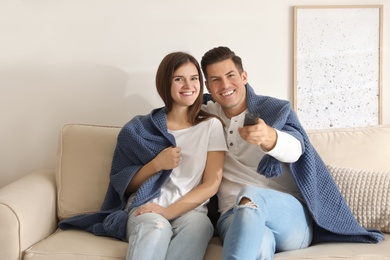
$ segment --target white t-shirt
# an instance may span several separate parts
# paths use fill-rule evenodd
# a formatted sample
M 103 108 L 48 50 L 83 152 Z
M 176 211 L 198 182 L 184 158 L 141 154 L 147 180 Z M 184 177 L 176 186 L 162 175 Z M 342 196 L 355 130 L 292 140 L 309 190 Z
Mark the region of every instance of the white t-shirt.
M 287 166 L 283 163 L 283 174 L 275 178 L 267 178 L 257 172 L 257 168 L 260 161 L 264 155 L 268 154 L 282 162 L 288 163 L 296 161 L 302 153 L 302 148 L 300 142 L 294 137 L 286 133 L 276 130 L 278 137 L 276 145 L 271 151 L 263 151 L 260 146 L 250 144 L 242 139 L 237 130 L 238 128 L 243 126 L 246 111 L 237 116 L 228 119 L 224 114 L 221 107 L 218 103 L 210 102 L 202 108 L 210 113 L 218 115 L 225 123 L 225 128 L 226 140 L 229 151 L 226 155 L 224 167 L 223 178 L 218 193 L 219 212 L 224 213 L 236 204 L 236 198 L 242 187 L 249 185 L 272 189 L 291 194 L 301 200 L 301 195 L 293 179 L 290 171 Z
M 152 201 L 164 207 L 166 207 L 175 202 L 201 183 L 205 166 L 206 166 L 207 154 L 208 151 L 227 151 L 222 123 L 217 118 L 211 118 L 189 128 L 174 131 L 168 130 L 175 138 L 177 146 L 181 147 L 181 160 L 179 166 L 173 169 L 173 170 L 169 177 L 162 187 L 160 196 Z M 207 213 L 207 207 L 203 204 L 195 210 L 198 210 Z

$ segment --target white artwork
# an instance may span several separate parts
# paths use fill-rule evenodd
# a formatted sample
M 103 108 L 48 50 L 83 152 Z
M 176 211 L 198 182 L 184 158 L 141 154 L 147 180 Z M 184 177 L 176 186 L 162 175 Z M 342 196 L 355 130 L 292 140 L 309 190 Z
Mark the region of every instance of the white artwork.
M 312 7 L 296 6 L 294 10 L 294 107 L 301 122 L 305 129 L 320 129 L 356 127 L 381 124 L 381 36 L 382 6 L 339 7 L 335 6 L 327 7 Z

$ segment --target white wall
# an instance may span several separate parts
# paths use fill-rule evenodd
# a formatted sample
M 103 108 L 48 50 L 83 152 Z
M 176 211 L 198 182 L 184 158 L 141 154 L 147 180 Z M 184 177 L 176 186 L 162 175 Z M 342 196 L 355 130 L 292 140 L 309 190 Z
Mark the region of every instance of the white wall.
M 162 104 L 154 88 L 154 78 L 156 69 L 163 56 L 172 51 L 188 51 L 200 60 L 203 53 L 213 47 L 221 45 L 229 46 L 243 58 L 245 67 L 249 75 L 249 82 L 259 93 L 293 101 L 293 6 L 308 4 L 384 4 L 384 68 L 389 67 L 390 58 L 389 41 L 390 34 L 389 1 L 356 0 L 278 1 L 253 0 L 239 1 L 235 0 L 157 1 L 91 0 L 0 0 L 0 187 L 36 169 L 55 167 L 58 134 L 63 124 L 72 122 L 121 126 L 136 114 L 143 114 Z M 383 69 L 383 123 L 390 124 L 390 75 Z

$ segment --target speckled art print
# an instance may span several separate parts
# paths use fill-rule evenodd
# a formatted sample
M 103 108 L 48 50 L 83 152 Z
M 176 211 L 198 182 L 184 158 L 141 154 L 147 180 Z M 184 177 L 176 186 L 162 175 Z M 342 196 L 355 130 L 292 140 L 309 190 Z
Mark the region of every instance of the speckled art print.
M 294 12 L 294 108 L 304 128 L 308 130 L 334 128 L 358 127 L 381 124 L 381 54 L 382 6 L 295 6 Z

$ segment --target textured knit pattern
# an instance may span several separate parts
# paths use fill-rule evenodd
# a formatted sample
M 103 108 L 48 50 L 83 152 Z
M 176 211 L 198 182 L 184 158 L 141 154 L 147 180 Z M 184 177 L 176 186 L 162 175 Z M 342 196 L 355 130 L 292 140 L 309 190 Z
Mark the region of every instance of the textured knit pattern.
M 103 203 L 100 211 L 95 213 L 76 216 L 62 221 L 58 224 L 61 229 L 79 229 L 88 231 L 96 235 L 110 236 L 126 241 L 126 229 L 128 214 L 124 210 L 128 198 L 125 194 L 126 188 L 137 171 L 144 165 L 150 161 L 165 148 L 176 145 L 174 138 L 167 130 L 166 125 L 166 116 L 164 107 L 153 111 L 149 114 L 145 116 L 136 116 L 122 128 L 118 136 L 117 143 L 114 154 L 111 169 L 109 186 Z M 158 172 L 151 177 L 139 188 L 129 209 L 142 205 L 151 199 L 158 196 L 162 185 L 170 174 L 171 170 Z
M 390 233 L 390 173 L 368 171 L 328 165 L 327 167 L 334 178 L 347 203 L 360 224 L 366 228 L 374 228 L 386 233 Z
M 314 221 L 314 243 L 319 242 L 333 241 L 344 242 L 360 242 L 375 243 L 384 239 L 383 234 L 377 230 L 366 230 L 359 224 L 348 206 L 326 166 L 314 148 L 311 144 L 307 135 L 299 121 L 289 102 L 271 97 L 256 95 L 252 88 L 247 83 L 247 104 L 249 112 L 256 113 L 269 125 L 274 128 L 287 133 L 295 137 L 301 142 L 303 149 L 303 153 L 297 162 L 289 164 L 292 175 L 305 201 Z M 257 171 L 267 177 L 275 177 L 282 174 L 282 164 L 278 160 L 266 154 L 259 163 Z M 211 96 L 204 97 L 204 102 L 210 100 Z

